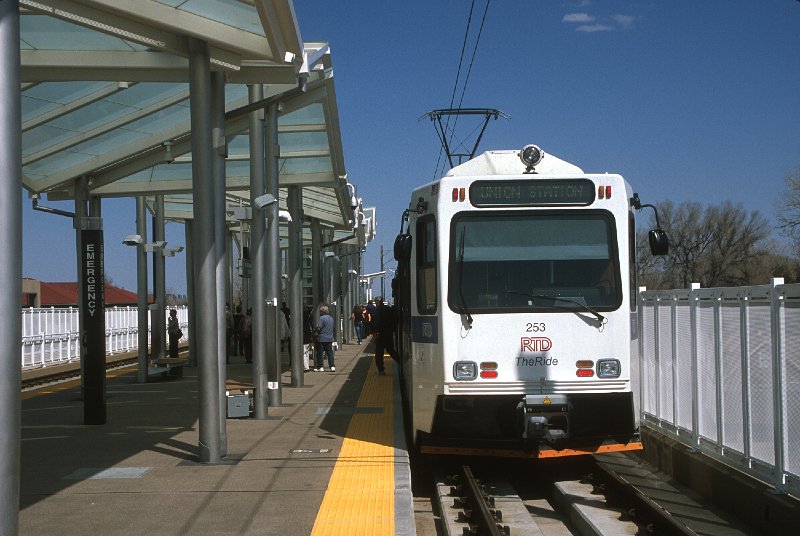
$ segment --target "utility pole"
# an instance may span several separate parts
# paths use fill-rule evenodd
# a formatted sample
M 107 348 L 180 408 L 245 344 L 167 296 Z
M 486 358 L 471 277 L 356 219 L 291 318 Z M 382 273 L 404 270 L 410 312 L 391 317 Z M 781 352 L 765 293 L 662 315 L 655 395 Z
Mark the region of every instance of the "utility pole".
M 384 273 L 384 253 L 383 244 L 380 247 L 380 271 Z M 381 296 L 386 303 L 385 290 L 385 277 L 381 277 Z

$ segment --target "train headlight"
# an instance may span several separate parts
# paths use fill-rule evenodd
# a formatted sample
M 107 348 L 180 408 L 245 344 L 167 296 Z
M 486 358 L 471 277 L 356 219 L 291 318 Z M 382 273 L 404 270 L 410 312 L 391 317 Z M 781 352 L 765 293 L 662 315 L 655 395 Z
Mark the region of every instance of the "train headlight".
M 619 359 L 599 359 L 597 362 L 597 378 L 618 378 L 621 374 L 621 365 Z
M 544 155 L 544 153 L 538 146 L 534 145 L 526 145 L 522 150 L 519 155 L 520 158 L 525 165 L 529 168 L 535 166 L 540 163 Z
M 477 363 L 466 361 L 459 361 L 454 364 L 453 371 L 453 375 L 456 380 L 463 381 L 474 380 L 477 376 L 477 372 L 478 368 Z

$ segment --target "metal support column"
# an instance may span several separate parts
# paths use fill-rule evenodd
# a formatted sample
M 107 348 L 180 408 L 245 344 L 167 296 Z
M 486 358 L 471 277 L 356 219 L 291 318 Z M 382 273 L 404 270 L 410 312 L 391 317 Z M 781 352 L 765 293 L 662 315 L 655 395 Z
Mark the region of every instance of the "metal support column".
M 317 309 L 323 300 L 322 275 L 322 230 L 319 220 L 313 219 L 311 222 L 311 243 L 312 241 L 311 254 L 312 286 L 312 306 L 316 317 Z
M 250 257 L 248 252 L 248 258 L 244 260 L 245 246 L 250 253 L 250 226 L 248 222 L 241 222 L 239 236 L 239 246 L 240 244 L 239 254 L 241 294 L 242 313 L 244 314 L 250 306 L 250 279 L 252 268 Z
M 216 311 L 216 256 L 214 242 L 214 203 L 211 123 L 208 113 L 211 106 L 210 91 L 210 58 L 207 43 L 192 37 L 188 38 L 190 78 L 190 106 L 192 137 L 192 164 L 194 211 L 194 239 L 196 270 L 196 311 Z M 197 329 L 192 335 L 197 341 L 198 356 L 199 426 L 199 458 L 201 462 L 216 463 L 220 461 L 219 412 L 218 396 L 217 327 L 217 315 L 197 314 L 196 319 Z
M 0 534 L 15 536 L 19 530 L 21 401 L 20 397 L 22 324 L 20 310 L 22 270 L 22 213 L 20 194 L 22 188 L 21 171 L 20 34 L 19 4 L 17 0 L 0 1 L 0 141 L 0 219 L 0 241 L 9 252 L 0 263 L 0 281 L 3 291 L 0 295 L 0 354 L 7 358 L 0 360 L 0 453 L 0 503 Z
M 166 310 L 165 259 L 162 248 L 156 247 L 153 252 L 153 286 L 154 302 L 151 314 L 151 353 L 152 359 L 160 359 L 166 356 Z M 153 243 L 157 244 L 165 242 L 164 197 L 159 193 L 154 200 L 153 230 L 152 228 Z
M 148 284 L 147 263 L 147 255 L 144 244 L 139 244 L 136 249 L 137 265 L 137 301 L 138 323 L 138 356 L 137 383 L 143 383 L 147 382 L 148 360 L 148 341 L 149 321 L 147 297 Z M 147 221 L 146 200 L 144 196 L 138 196 L 136 200 L 136 232 L 144 240 L 147 235 Z
M 85 177 L 80 177 L 74 181 L 74 199 L 75 215 L 73 219 L 73 228 L 75 231 L 75 239 L 77 286 L 77 293 L 78 303 L 83 303 L 82 261 L 79 253 L 82 249 L 81 234 L 81 223 L 88 214 L 86 200 L 88 196 L 86 192 L 86 181 Z M 79 344 L 79 357 L 81 373 L 80 384 L 80 399 L 84 399 L 85 366 L 84 357 L 84 348 Z M 83 333 L 84 328 L 82 315 L 78 314 L 78 329 L 79 333 Z
M 262 212 L 255 207 L 255 199 L 265 193 L 265 170 L 264 123 L 263 110 L 251 113 L 249 118 L 250 170 L 250 182 L 251 204 L 253 211 L 250 234 L 250 256 L 251 262 L 250 293 L 250 301 L 252 312 L 252 372 L 254 392 L 254 418 L 265 419 L 268 415 L 267 375 L 266 370 L 266 306 L 265 302 L 266 290 L 266 246 L 265 241 L 266 223 Z M 259 85 L 249 86 L 249 101 L 254 102 L 263 99 L 263 87 Z
M 265 244 L 267 261 L 266 270 L 266 297 L 268 306 L 274 304 L 276 308 L 280 305 L 280 294 L 281 262 L 279 232 L 279 203 L 276 201 L 264 207 L 267 221 L 267 227 Z M 272 195 L 277 200 L 279 196 L 279 165 L 280 149 L 278 141 L 278 103 L 268 104 L 265 124 L 266 130 L 265 156 L 266 166 L 266 193 Z M 277 314 L 274 321 L 267 323 L 267 373 L 269 402 L 270 406 L 280 406 L 282 395 L 280 376 L 281 372 L 280 343 L 280 332 L 278 328 L 278 319 Z
M 218 362 L 218 399 L 220 415 L 220 452 L 222 456 L 227 456 L 227 434 L 226 425 L 227 409 L 226 380 L 227 376 L 226 365 L 229 359 L 229 351 L 228 322 L 232 322 L 232 311 L 226 309 L 229 283 L 226 220 L 226 187 L 226 167 L 225 110 L 225 81 L 223 72 L 212 72 L 210 80 L 211 88 L 211 110 L 213 161 L 214 204 L 213 211 L 216 265 L 216 294 L 218 339 L 217 344 Z
M 289 186 L 287 204 L 292 220 L 289 225 L 288 244 L 288 278 L 289 287 L 288 291 L 289 307 L 291 314 L 290 336 L 291 340 L 290 346 L 291 380 L 292 387 L 300 387 L 304 385 L 303 369 L 303 323 L 304 319 L 302 297 L 302 230 L 303 226 L 302 201 L 302 188 L 298 186 Z
M 344 257 L 345 261 L 342 267 L 342 284 L 343 304 L 342 308 L 343 314 L 343 341 L 346 345 L 352 342 L 354 335 L 354 325 L 351 313 L 354 307 L 353 301 L 352 282 L 351 274 L 353 263 L 352 247 L 348 246 L 344 246 Z
M 197 322 L 196 307 L 195 279 L 194 275 L 195 255 L 193 227 L 193 220 L 185 220 L 184 224 L 185 228 L 186 260 L 186 280 L 187 288 L 188 316 L 189 359 L 188 364 L 193 367 L 197 367 L 197 357 L 198 353 L 196 331 Z
M 93 425 L 101 425 L 106 423 L 106 354 L 104 276 L 104 245 L 103 230 L 99 198 L 91 198 L 89 206 L 89 217 L 80 219 L 80 235 L 81 249 L 79 255 L 81 270 L 79 279 L 82 291 L 79 303 L 79 315 L 82 319 L 80 336 L 81 354 L 84 364 L 83 370 L 84 384 L 84 424 Z

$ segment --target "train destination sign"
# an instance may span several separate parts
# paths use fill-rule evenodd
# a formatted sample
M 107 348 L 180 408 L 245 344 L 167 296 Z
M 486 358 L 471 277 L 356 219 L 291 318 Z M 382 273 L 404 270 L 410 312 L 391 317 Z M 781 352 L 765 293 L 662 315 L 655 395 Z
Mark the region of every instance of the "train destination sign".
M 470 202 L 476 207 L 499 206 L 538 206 L 561 205 L 589 205 L 595 200 L 595 190 L 594 183 L 587 179 L 528 179 L 511 181 L 475 181 L 470 188 Z

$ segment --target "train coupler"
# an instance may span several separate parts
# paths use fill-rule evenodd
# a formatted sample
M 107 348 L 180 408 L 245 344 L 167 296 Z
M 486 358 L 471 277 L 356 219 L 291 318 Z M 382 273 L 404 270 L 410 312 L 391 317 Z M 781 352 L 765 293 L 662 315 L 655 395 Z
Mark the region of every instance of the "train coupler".
M 550 442 L 555 442 L 569 437 L 569 414 L 570 404 L 566 395 L 526 395 L 520 405 L 523 414 L 522 439 L 534 441 L 543 440 Z

